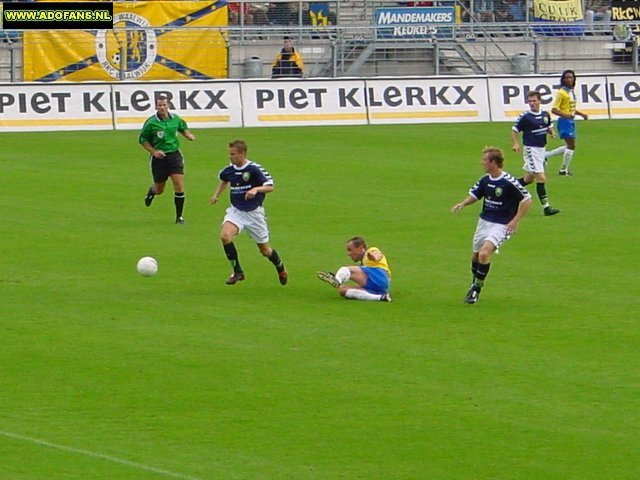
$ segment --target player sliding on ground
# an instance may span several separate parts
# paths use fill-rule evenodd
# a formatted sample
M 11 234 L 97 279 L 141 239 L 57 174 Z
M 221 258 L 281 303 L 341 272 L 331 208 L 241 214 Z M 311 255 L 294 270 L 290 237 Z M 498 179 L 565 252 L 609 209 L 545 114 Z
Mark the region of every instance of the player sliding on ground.
M 348 256 L 355 262 L 359 262 L 362 266 L 344 266 L 339 268 L 335 274 L 323 271 L 317 272 L 318 278 L 336 288 L 343 297 L 350 299 L 391 302 L 391 297 L 388 292 L 390 283 L 391 272 L 386 258 L 382 252 L 376 247 L 367 248 L 365 240 L 361 237 L 354 237 L 347 242 L 346 247 Z M 355 284 L 344 284 L 349 280 Z

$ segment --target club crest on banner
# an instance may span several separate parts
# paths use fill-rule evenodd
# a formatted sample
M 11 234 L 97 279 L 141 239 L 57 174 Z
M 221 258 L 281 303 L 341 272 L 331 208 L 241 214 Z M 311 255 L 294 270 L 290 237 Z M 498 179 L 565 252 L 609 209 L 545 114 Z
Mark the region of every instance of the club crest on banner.
M 141 77 L 149 71 L 153 65 L 157 54 L 157 41 L 155 31 L 151 28 L 147 19 L 135 13 L 128 12 L 114 14 L 114 30 L 101 30 L 97 32 L 95 45 L 97 57 L 101 67 L 113 78 L 120 78 L 120 69 L 124 65 L 124 79 L 136 79 Z M 124 62 L 122 56 L 124 52 L 125 56 Z

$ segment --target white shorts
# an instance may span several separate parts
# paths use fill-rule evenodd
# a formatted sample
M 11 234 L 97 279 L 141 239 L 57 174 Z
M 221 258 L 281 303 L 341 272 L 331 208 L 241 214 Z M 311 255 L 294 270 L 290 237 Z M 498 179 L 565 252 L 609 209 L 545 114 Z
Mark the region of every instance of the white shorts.
M 510 236 L 507 232 L 507 226 L 502 224 L 489 222 L 481 218 L 478 221 L 472 244 L 473 252 L 479 252 L 485 241 L 490 241 L 498 249 L 504 242 L 510 238 Z
M 261 206 L 251 211 L 242 211 L 233 206 L 227 208 L 223 223 L 229 222 L 237 226 L 240 232 L 246 229 L 247 233 L 256 243 L 263 244 L 269 242 L 269 233 L 265 211 L 263 207 Z
M 523 155 L 524 163 L 523 168 L 526 172 L 533 173 L 543 173 L 545 170 L 546 159 L 545 158 L 545 147 L 524 146 Z

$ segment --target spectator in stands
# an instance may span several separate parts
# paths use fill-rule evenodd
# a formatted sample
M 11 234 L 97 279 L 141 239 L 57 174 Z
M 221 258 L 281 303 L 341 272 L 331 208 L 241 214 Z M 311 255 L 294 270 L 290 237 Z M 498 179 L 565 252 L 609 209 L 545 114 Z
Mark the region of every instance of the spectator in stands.
M 268 6 L 267 19 L 268 17 L 268 23 L 272 25 L 290 25 L 298 23 L 298 18 L 297 13 L 292 12 L 289 7 L 289 4 L 285 3 L 275 3 L 271 2 Z
M 401 6 L 412 7 L 422 7 L 433 6 L 433 2 L 431 1 L 426 1 L 422 2 L 418 1 L 418 2 L 405 1 L 401 1 L 397 3 L 401 5 Z
M 510 21 L 515 22 L 523 22 L 527 21 L 526 8 L 526 4 L 524 0 L 507 0 L 509 7 L 508 6 L 509 11 Z
M 290 77 L 301 78 L 303 77 L 304 66 L 302 58 L 300 54 L 296 52 L 289 37 L 285 37 L 283 41 L 283 47 L 273 63 L 272 72 L 272 77 L 273 79 Z
M 474 12 L 475 17 L 478 22 L 491 22 L 495 21 L 494 13 L 495 9 L 493 0 L 477 0 L 473 2 Z
M 263 25 L 268 23 L 267 16 L 268 4 L 264 3 L 250 3 L 230 2 L 228 5 L 229 25 L 238 25 L 242 24 L 247 25 Z
M 516 22 L 526 22 L 526 16 L 522 0 L 501 0 L 497 2 L 494 2 L 495 10 L 495 17 L 496 21 L 501 22 L 513 23 Z M 508 37 L 513 35 L 518 36 L 522 35 L 521 30 L 517 27 L 514 26 L 507 29 L 517 32 L 513 34 L 507 33 Z
M 459 0 L 455 6 L 456 12 L 456 23 L 463 23 L 470 22 L 471 18 L 470 9 L 471 0 Z
M 585 10 L 584 17 L 587 28 L 587 32 L 592 34 L 595 33 L 610 33 L 611 11 L 609 0 L 585 0 Z M 594 28 L 594 21 L 600 21 L 603 25 L 599 28 Z
M 253 17 L 250 10 L 250 4 L 244 3 L 244 4 L 237 2 L 229 2 L 228 5 L 228 19 L 230 25 L 249 24 L 253 24 Z
M 495 10 L 494 14 L 496 22 L 510 22 L 508 0 L 496 0 L 494 3 Z

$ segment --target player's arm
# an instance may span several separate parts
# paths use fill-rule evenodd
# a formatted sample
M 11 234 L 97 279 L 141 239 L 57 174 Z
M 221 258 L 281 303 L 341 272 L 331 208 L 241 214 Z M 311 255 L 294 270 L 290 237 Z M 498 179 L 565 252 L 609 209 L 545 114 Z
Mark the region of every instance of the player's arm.
M 572 119 L 574 118 L 574 116 L 567 112 L 564 112 L 558 108 L 554 107 L 553 109 L 552 107 L 552 113 L 557 116 L 561 118 Z
M 228 186 L 229 182 L 221 180 L 214 193 L 210 200 L 210 204 L 216 204 L 220 196 Z
M 164 158 L 166 155 L 164 151 L 156 149 L 152 146 L 150 142 L 146 141 L 142 141 L 144 142 L 141 142 L 142 147 L 150 153 L 153 157 L 158 158 Z
M 470 205 L 474 203 L 478 200 L 477 198 L 471 195 L 470 195 L 465 198 L 465 199 L 458 203 L 453 206 L 451 210 L 453 213 L 457 212 L 466 206 Z
M 569 112 L 565 112 L 562 108 L 563 104 L 563 98 L 562 93 L 560 90 L 556 95 L 551 111 L 551 113 L 561 118 L 573 118 Z
M 178 131 L 182 134 L 181 135 L 190 141 L 194 141 L 195 139 L 195 135 L 190 132 L 187 124 L 185 120 L 181 118 L 180 118 L 178 127 Z
M 194 141 L 196 136 L 187 129 L 186 129 L 180 132 L 186 139 L 190 141 Z
M 586 113 L 576 110 L 575 111 L 575 115 L 577 115 L 581 116 L 584 120 L 588 120 L 588 115 Z
M 524 198 L 520 203 L 516 214 L 512 220 L 506 225 L 508 234 L 512 234 L 516 232 L 520 221 L 526 214 L 531 206 L 532 201 L 530 196 Z
M 262 184 L 264 185 L 254 187 L 247 191 L 245 195 L 245 199 L 249 200 L 253 198 L 259 193 L 269 193 L 273 191 L 275 187 L 271 184 Z
M 514 127 L 511 131 L 512 149 L 515 152 L 520 152 L 520 146 L 518 134 L 519 132 L 515 130 L 515 128 Z
M 153 137 L 153 133 L 148 123 L 145 123 L 139 136 L 139 142 L 142 147 L 150 153 L 153 157 L 158 158 L 162 158 L 165 156 L 165 152 L 155 149 L 151 142 Z
M 384 256 L 380 250 L 376 248 L 371 248 L 366 254 L 369 260 L 376 262 L 378 262 L 382 260 Z

